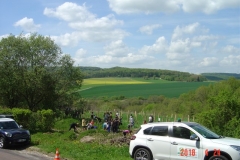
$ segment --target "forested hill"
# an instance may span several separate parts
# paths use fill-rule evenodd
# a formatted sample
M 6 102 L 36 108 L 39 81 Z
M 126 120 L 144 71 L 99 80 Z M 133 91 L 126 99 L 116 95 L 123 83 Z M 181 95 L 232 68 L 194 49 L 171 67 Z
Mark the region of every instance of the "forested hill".
M 208 79 L 209 80 L 217 81 L 222 80 L 226 80 L 230 78 L 231 77 L 235 77 L 236 79 L 240 79 L 240 74 L 234 73 L 204 73 L 200 74 L 202 75 Z
M 84 78 L 94 78 L 113 77 L 130 77 L 135 78 L 154 79 L 162 79 L 170 81 L 183 81 L 194 82 L 192 81 L 199 82 L 206 81 L 207 79 L 203 76 L 201 75 L 191 74 L 187 72 L 183 72 L 167 70 L 155 69 L 134 68 L 115 67 L 111 68 L 107 68 L 89 67 L 84 67 L 80 67 L 82 73 L 84 74 Z

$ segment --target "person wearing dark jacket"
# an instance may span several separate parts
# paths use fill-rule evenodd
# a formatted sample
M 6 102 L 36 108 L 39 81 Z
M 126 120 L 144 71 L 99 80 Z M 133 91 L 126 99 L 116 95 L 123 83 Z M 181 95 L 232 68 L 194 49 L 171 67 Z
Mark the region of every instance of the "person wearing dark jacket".
M 74 130 L 75 133 L 77 131 L 78 123 L 73 123 L 70 125 L 69 132 L 71 129 L 75 129 Z

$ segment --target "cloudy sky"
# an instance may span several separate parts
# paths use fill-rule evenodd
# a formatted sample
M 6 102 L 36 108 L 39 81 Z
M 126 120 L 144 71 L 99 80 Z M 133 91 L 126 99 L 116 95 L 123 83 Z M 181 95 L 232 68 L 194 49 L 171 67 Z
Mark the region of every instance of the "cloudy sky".
M 51 37 L 61 48 L 63 53 L 71 55 L 77 65 L 82 66 L 91 66 L 104 68 L 108 68 L 118 66 L 132 68 L 141 68 L 164 69 L 181 71 L 193 73 L 217 72 L 228 73 L 240 73 L 240 0 L 84 0 L 74 0 L 70 1 L 58 0 L 0 0 L 0 39 L 11 34 L 18 35 L 22 33 L 27 34 L 35 32 L 42 35 Z

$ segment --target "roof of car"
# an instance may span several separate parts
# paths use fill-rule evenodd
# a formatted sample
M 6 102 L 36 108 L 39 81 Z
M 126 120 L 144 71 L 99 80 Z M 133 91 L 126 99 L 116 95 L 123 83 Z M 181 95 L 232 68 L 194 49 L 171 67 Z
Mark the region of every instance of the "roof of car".
M 0 122 L 13 121 L 15 121 L 13 119 L 9 118 L 0 118 Z
M 195 125 L 199 123 L 193 122 L 187 122 L 183 121 L 181 122 L 156 122 L 144 124 L 141 125 L 144 126 L 150 126 L 154 125 L 159 124 L 169 125 L 175 123 L 181 123 L 185 124 L 189 126 L 190 125 Z

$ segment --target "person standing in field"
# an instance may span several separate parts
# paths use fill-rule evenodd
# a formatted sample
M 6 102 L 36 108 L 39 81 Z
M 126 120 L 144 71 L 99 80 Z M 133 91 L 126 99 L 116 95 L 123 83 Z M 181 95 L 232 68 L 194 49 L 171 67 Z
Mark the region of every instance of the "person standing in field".
M 107 123 L 107 130 L 110 134 L 112 126 L 112 121 L 109 119 Z
M 95 117 L 94 113 L 92 111 L 91 115 L 91 119 L 94 119 Z
M 149 123 L 152 123 L 154 120 L 153 115 L 150 115 L 149 118 Z
M 112 132 L 115 133 L 118 131 L 118 125 L 119 123 L 118 118 L 115 118 L 112 122 Z
M 152 119 L 151 114 L 148 119 L 148 122 L 151 123 L 152 123 Z
M 87 128 L 87 126 L 85 118 L 82 118 L 82 126 L 83 130 L 86 130 Z
M 134 127 L 134 119 L 132 115 L 132 113 L 129 119 L 129 124 L 131 128 Z

